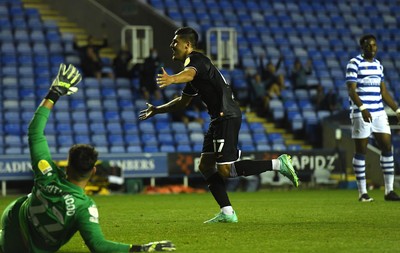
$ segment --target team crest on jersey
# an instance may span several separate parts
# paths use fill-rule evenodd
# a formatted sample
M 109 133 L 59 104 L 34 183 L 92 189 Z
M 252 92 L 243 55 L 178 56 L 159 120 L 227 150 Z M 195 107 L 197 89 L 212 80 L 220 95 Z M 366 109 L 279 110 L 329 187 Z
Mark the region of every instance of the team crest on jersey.
M 42 173 L 44 175 L 53 170 L 52 169 L 52 168 L 48 161 L 44 160 L 40 160 L 38 164 L 38 167 L 39 169 Z
M 186 59 L 184 63 L 184 67 L 186 67 L 190 62 L 190 57 L 186 58 Z

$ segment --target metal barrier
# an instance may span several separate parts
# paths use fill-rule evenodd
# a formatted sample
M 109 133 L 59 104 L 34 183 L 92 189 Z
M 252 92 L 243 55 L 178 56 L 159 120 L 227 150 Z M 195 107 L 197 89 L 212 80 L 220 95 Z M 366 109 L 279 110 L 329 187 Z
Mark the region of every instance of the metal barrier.
M 126 45 L 130 46 L 130 50 L 132 53 L 132 64 L 143 63 L 145 59 L 149 56 L 150 49 L 153 48 L 153 28 L 150 26 L 128 26 L 123 27 L 121 31 L 121 47 Z

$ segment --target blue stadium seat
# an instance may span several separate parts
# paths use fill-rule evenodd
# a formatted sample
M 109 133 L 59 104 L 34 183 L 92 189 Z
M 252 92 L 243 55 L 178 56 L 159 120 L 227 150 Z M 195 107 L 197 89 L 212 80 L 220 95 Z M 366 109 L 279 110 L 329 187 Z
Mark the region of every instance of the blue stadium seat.
M 139 132 L 139 128 L 137 123 L 131 122 L 124 122 L 122 126 L 123 128 L 124 133 L 127 134 L 138 134 Z
M 74 137 L 74 142 L 77 144 L 90 144 L 91 142 L 89 135 L 85 134 L 75 134 Z
M 103 114 L 104 113 L 100 110 L 90 110 L 88 113 L 88 119 L 93 122 L 104 122 L 105 120 Z
M 125 144 L 123 137 L 121 134 L 116 134 L 113 133 L 109 134 L 107 139 L 110 145 L 115 146 L 121 146 Z
M 192 152 L 192 149 L 190 144 L 178 144 L 176 148 L 176 151 L 179 152 Z
M 170 123 L 166 121 L 159 121 L 155 123 L 155 127 L 157 132 L 160 133 L 170 133 L 172 132 Z
M 107 108 L 107 109 L 104 113 L 104 120 L 108 122 L 119 122 L 121 120 L 119 112 L 115 110 L 111 110 Z
M 108 122 L 107 124 L 106 122 L 106 127 L 108 132 L 111 133 L 118 134 L 122 134 L 123 132 L 122 127 L 120 123 L 121 122 Z
M 155 134 L 156 132 L 156 130 L 154 124 L 151 122 L 145 121 L 138 123 L 139 129 L 142 133 L 146 133 Z
M 92 143 L 95 145 L 96 149 L 101 146 L 106 147 L 108 146 L 108 142 L 107 137 L 105 133 L 99 133 L 95 132 L 91 137 Z
M 21 124 L 19 122 L 17 123 L 9 122 L 11 123 L 4 123 L 4 132 L 5 134 L 16 135 L 20 135 L 24 132 L 23 131 Z
M 270 151 L 272 150 L 271 146 L 267 143 L 257 143 L 256 146 L 256 150 L 259 151 Z
M 161 144 L 160 147 L 160 152 L 163 152 L 172 153 L 176 151 L 176 149 L 174 145 L 165 144 Z
M 69 111 L 56 111 L 54 114 L 54 118 L 59 122 L 65 122 L 69 123 L 71 120 L 71 116 Z
M 128 146 L 126 151 L 130 153 L 142 153 L 143 151 L 142 147 L 139 145 L 130 145 L 132 146 Z
M 173 145 L 175 144 L 174 136 L 170 133 L 158 133 L 158 139 L 160 144 Z
M 139 135 L 140 134 L 126 134 L 124 138 L 126 144 L 130 146 L 140 146 L 141 144 L 141 139 Z
M 57 140 L 58 146 L 66 147 L 70 148 L 69 147 L 74 144 L 73 137 L 71 134 L 63 134 L 59 133 L 57 136 Z
M 56 131 L 61 134 L 72 134 L 73 132 L 73 130 L 71 125 L 68 121 L 68 123 L 67 123 L 60 122 L 56 123 Z
M 143 149 L 143 153 L 144 152 L 150 153 L 159 152 L 159 149 L 157 145 L 154 145 L 146 144 Z
M 87 135 L 88 133 L 89 135 L 90 131 L 88 124 L 84 122 L 80 121 L 73 123 L 72 127 L 74 132 L 74 133 Z
M 178 132 L 174 134 L 175 138 L 175 142 L 178 144 L 189 144 L 190 142 L 190 140 L 188 134 L 186 132 L 182 132 L 180 133 Z
M 72 98 L 70 101 L 70 103 L 71 109 L 75 112 L 71 115 L 74 117 L 74 115 L 80 112 L 80 110 L 82 110 L 86 109 L 86 105 L 84 99 L 77 98 Z M 85 112 L 85 116 L 80 119 L 86 119 L 86 114 Z
M 20 147 L 22 145 L 22 141 L 20 136 L 18 135 L 5 135 L 4 138 L 4 144 L 7 146 L 16 146 Z
M 240 150 L 244 151 L 245 152 L 249 152 L 256 151 L 256 148 L 252 142 L 243 142 L 239 144 Z
M 99 122 L 91 122 L 89 126 L 89 128 L 91 132 L 91 133 L 96 134 L 103 134 L 107 132 L 107 130 L 103 121 Z
M 21 154 L 22 154 L 22 149 L 19 147 L 6 147 L 4 150 L 4 154 L 10 155 Z
M 159 143 L 156 135 L 155 135 L 151 133 L 145 133 L 141 135 L 141 140 L 143 144 L 150 145 L 158 145 Z
M 110 152 L 113 153 L 125 153 L 126 151 L 125 147 L 122 145 L 118 145 L 116 146 L 111 146 L 110 148 Z

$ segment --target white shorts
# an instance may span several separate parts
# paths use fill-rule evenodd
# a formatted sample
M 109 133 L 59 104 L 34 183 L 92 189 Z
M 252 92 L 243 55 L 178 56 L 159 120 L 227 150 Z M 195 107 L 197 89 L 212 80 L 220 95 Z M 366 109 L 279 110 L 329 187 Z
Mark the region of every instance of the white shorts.
M 352 119 L 352 138 L 355 139 L 363 139 L 367 138 L 373 133 L 382 133 L 391 134 L 390 126 L 389 123 L 387 115 L 383 115 L 376 117 L 372 118 L 372 122 L 366 122 L 361 118 L 356 118 Z

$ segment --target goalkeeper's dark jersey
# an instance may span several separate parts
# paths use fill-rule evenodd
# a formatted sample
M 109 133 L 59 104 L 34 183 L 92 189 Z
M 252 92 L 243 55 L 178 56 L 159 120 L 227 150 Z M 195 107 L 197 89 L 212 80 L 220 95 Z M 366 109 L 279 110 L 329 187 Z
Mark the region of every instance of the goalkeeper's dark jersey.
M 79 231 L 86 244 L 92 252 L 129 252 L 129 245 L 105 240 L 99 224 L 99 216 L 97 208 L 93 200 L 89 197 L 85 195 L 83 189 L 67 181 L 64 172 L 57 167 L 52 160 L 44 133 L 44 129 L 50 112 L 50 110 L 44 107 L 39 107 L 36 112 L 29 127 L 29 145 L 30 149 L 32 166 L 34 173 L 34 186 L 31 193 L 21 207 L 19 214 L 23 235 L 29 246 L 32 252 L 55 252 L 73 236 L 75 232 Z
M 201 53 L 193 51 L 193 52 L 189 54 L 185 61 L 184 66 L 186 68 L 191 68 L 195 69 L 196 75 L 192 81 L 186 84 L 183 93 L 190 96 L 200 95 L 202 100 L 206 105 L 209 113 L 212 120 L 219 119 L 226 119 L 230 118 L 241 117 L 241 112 L 239 106 L 235 100 L 233 94 L 231 87 L 217 68 L 212 63 L 208 57 Z

